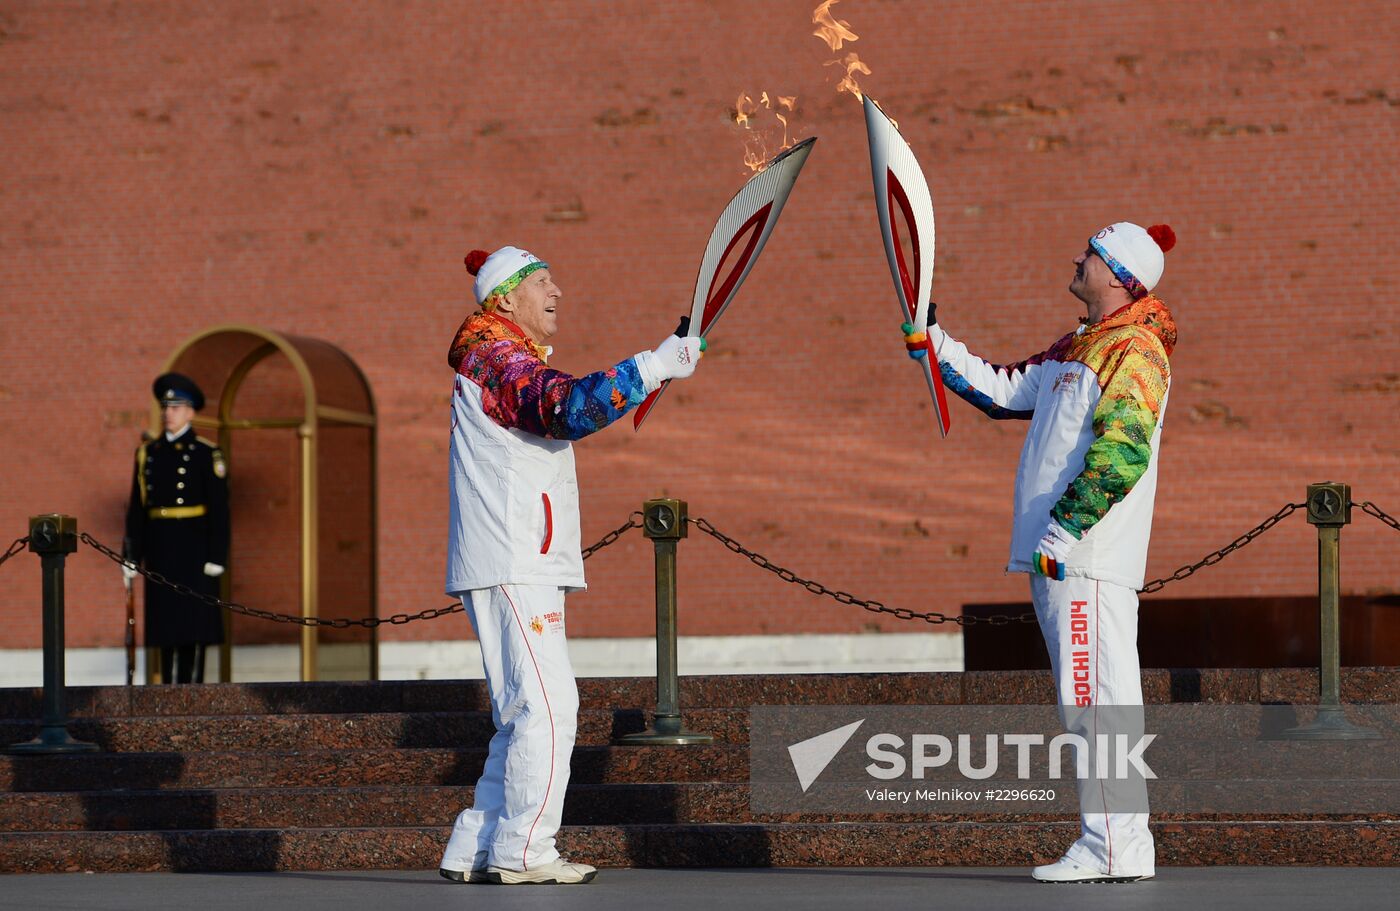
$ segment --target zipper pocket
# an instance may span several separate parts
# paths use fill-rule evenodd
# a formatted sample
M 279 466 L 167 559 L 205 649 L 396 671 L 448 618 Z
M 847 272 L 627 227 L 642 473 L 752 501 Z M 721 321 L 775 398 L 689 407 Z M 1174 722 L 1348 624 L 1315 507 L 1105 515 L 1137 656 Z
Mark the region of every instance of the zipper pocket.
M 552 540 L 552 534 L 553 528 L 551 503 L 547 493 L 542 493 L 542 499 L 545 523 L 545 530 L 543 542 L 540 551 L 541 554 L 548 554 Z

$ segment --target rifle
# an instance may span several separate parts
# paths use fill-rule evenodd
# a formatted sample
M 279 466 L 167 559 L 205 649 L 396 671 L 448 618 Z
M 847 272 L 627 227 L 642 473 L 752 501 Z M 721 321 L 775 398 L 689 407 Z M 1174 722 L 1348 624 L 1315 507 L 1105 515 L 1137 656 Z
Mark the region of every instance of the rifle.
M 126 655 L 126 686 L 132 686 L 134 681 L 136 658 L 136 625 L 134 603 L 133 578 L 127 575 L 124 568 L 123 577 L 125 589 L 125 600 L 126 620 L 124 640 Z M 123 556 L 129 559 L 132 550 L 129 539 L 123 541 Z

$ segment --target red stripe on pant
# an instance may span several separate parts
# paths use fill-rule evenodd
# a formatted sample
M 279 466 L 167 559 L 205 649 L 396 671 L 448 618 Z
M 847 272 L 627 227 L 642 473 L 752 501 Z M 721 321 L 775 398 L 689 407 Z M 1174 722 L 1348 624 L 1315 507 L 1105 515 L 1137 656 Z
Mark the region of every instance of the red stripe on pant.
M 1095 747 L 1097 750 L 1097 738 L 1098 734 L 1097 717 L 1101 698 L 1099 693 L 1100 681 L 1099 652 L 1101 631 L 1099 583 L 1095 580 L 1095 643 L 1094 666 L 1095 687 L 1094 714 Z M 1108 873 L 1113 874 L 1113 854 L 1111 834 L 1111 821 L 1107 804 L 1102 775 L 1100 779 L 1101 795 L 1104 805 L 1105 825 L 1105 833 L 1108 855 Z
M 547 805 L 554 775 L 555 755 L 555 726 L 544 680 L 517 607 L 503 584 L 500 589 L 510 604 L 523 640 L 530 655 L 540 684 L 550 725 L 551 736 L 550 769 L 545 794 L 538 813 L 530 828 L 522 854 L 522 870 L 528 870 L 528 850 L 535 829 Z

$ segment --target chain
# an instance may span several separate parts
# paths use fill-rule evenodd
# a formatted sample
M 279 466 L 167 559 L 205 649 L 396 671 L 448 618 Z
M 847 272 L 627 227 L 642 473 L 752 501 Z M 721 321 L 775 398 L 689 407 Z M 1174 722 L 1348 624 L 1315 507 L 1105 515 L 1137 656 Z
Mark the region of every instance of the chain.
M 25 536 L 15 540 L 0 558 L 0 565 L 2 565 L 26 547 L 30 540 L 29 536 Z
M 801 577 L 789 570 L 775 564 L 767 558 L 745 547 L 703 518 L 688 518 L 689 522 L 706 534 L 722 543 L 726 548 L 749 559 L 753 564 L 789 583 L 799 585 L 813 594 L 832 598 L 839 603 L 858 606 L 873 613 L 887 614 L 902 620 L 921 620 L 930 624 L 954 623 L 960 627 L 982 622 L 993 626 L 1007 625 L 1014 622 L 1037 623 L 1034 614 L 996 614 L 987 616 L 947 615 L 936 611 L 918 612 L 903 608 L 892 608 L 877 600 L 858 598 L 846 592 L 831 589 L 818 582 Z
M 930 624 L 954 623 L 960 627 L 982 622 L 992 626 L 1037 622 L 1033 615 L 994 614 L 986 616 L 948 615 L 937 611 L 919 612 L 904 608 L 892 608 L 875 599 L 863 599 L 800 576 L 739 543 L 703 518 L 688 518 L 689 523 L 762 569 L 819 596 L 828 597 L 842 604 L 858 606 L 869 612 L 888 615 L 900 620 L 921 620 Z M 373 628 L 384 624 L 401 625 L 418 620 L 432 619 L 465 610 L 460 602 L 441 608 L 432 608 L 413 614 L 401 613 L 386 617 L 328 619 L 281 614 L 222 600 L 166 578 L 157 572 L 137 567 L 137 572 L 155 583 L 205 603 L 243 615 L 274 622 L 342 629 L 352 627 Z M 1182 566 L 1169 576 L 1154 580 L 1143 587 L 1142 594 L 1156 593 L 1170 583 L 1187 578 L 1203 568 L 1221 562 L 1226 556 L 1242 548 L 1305 505 L 1291 502 L 1238 538 L 1194 563 Z M 581 552 L 584 560 L 614 543 L 632 529 L 642 527 L 643 513 L 632 512 L 627 521 Z M 79 535 L 82 541 L 120 565 L 131 566 L 119 553 L 104 545 L 87 533 Z M 1400 523 L 1369 500 L 1359 504 L 1363 511 L 1399 531 Z M 27 545 L 30 538 L 24 537 L 16 540 L 0 558 L 1 566 Z
M 1183 580 L 1203 568 L 1218 563 L 1230 554 L 1242 548 L 1299 509 L 1304 508 L 1303 503 L 1290 503 L 1255 527 L 1220 549 L 1209 554 L 1197 562 L 1182 566 L 1169 576 L 1154 580 L 1146 584 L 1141 590 L 1141 594 L 1149 594 L 1157 592 L 1171 582 Z
M 1374 517 L 1395 530 L 1400 531 L 1400 520 L 1399 520 L 1385 512 L 1372 501 L 1364 501 L 1359 504 L 1354 503 L 1351 505 L 1359 505 L 1363 512 Z
M 1020 615 L 998 614 L 980 617 L 962 615 L 949 616 L 939 612 L 917 612 L 903 608 L 891 608 L 878 600 L 858 598 L 844 591 L 833 590 L 815 581 L 803 578 L 746 547 L 718 530 L 713 524 L 701 517 L 687 520 L 700 530 L 720 542 L 728 549 L 747 558 L 758 567 L 774 574 L 784 581 L 801 586 L 811 593 L 831 598 L 840 603 L 859 606 L 868 611 L 888 614 L 902 620 L 922 620 L 931 624 L 954 623 L 960 626 L 981 623 L 997 626 L 1014 622 L 1035 623 L 1035 616 L 1028 614 Z M 1159 591 L 1169 583 L 1187 578 L 1204 567 L 1212 566 L 1272 528 L 1295 511 L 1304 507 L 1301 503 L 1287 504 L 1274 514 L 1224 547 L 1191 564 L 1184 565 L 1169 576 L 1152 581 L 1143 587 L 1142 594 L 1149 594 Z M 1361 504 L 1363 509 L 1400 531 L 1400 522 L 1382 512 L 1369 501 Z
M 133 565 L 114 550 L 104 545 L 87 533 L 81 533 L 80 540 L 119 565 L 135 568 L 136 572 L 155 583 L 207 604 L 238 614 L 268 621 L 307 627 L 325 627 L 337 629 L 356 627 L 371 629 L 383 625 L 401 625 L 420 620 L 428 620 L 464 611 L 463 603 L 457 602 L 445 607 L 427 609 L 414 614 L 400 613 L 388 617 L 338 618 L 307 617 L 277 613 L 228 601 L 195 590 L 186 585 L 170 580 L 160 573 Z M 583 559 L 615 542 L 630 529 L 641 526 L 641 512 L 634 512 L 624 525 L 610 532 L 597 542 L 582 552 Z M 9 552 L 0 561 L 0 565 L 27 542 L 27 537 L 12 544 Z
M 631 529 L 642 527 L 643 513 L 635 510 L 629 517 L 627 522 L 607 534 L 597 542 L 582 551 L 582 559 L 586 560 L 594 553 L 614 543 Z

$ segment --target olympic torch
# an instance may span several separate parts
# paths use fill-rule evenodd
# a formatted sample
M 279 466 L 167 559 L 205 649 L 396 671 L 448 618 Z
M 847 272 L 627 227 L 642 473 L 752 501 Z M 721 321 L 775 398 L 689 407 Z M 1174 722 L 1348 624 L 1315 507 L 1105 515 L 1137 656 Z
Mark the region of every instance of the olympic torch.
M 725 208 L 712 231 L 697 278 L 688 326 L 697 336 L 706 337 L 732 301 L 767 243 L 798 176 L 816 141 L 816 137 L 810 137 L 780 153 L 746 183 Z M 668 381 L 644 401 L 634 414 L 634 429 L 638 429 L 668 385 Z
M 863 99 L 869 144 L 876 206 L 886 254 L 903 316 L 908 327 L 909 351 L 921 365 L 933 402 L 936 422 L 942 436 L 947 437 L 950 421 L 942 377 L 926 334 L 926 322 L 932 283 L 935 231 L 934 210 L 927 182 L 915 156 L 893 122 L 867 94 Z M 906 259 L 899 226 L 902 220 L 911 252 Z

